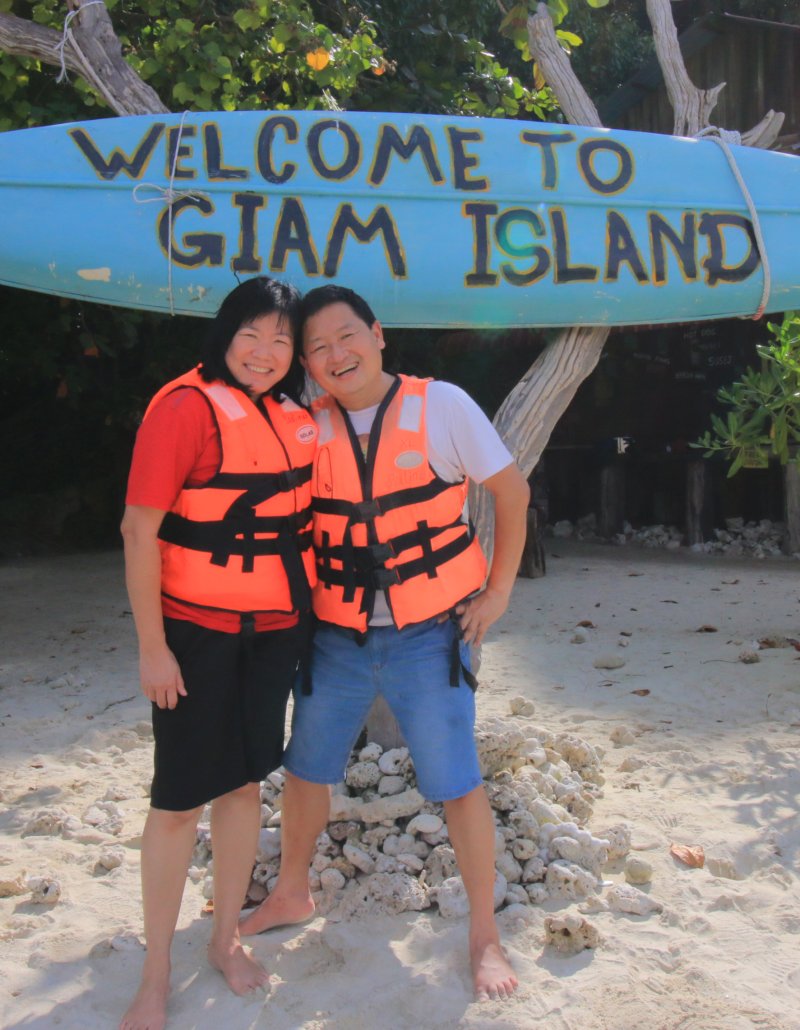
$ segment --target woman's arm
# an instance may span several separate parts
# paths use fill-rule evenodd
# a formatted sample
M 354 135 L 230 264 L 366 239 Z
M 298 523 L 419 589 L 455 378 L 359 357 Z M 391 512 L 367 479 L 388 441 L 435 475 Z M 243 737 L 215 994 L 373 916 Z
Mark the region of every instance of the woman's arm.
M 161 557 L 157 534 L 165 515 L 164 511 L 155 508 L 133 505 L 127 505 L 121 527 L 124 543 L 126 582 L 138 638 L 141 688 L 146 697 L 160 708 L 176 708 L 179 696 L 187 696 L 178 663 L 166 643 L 161 603 Z

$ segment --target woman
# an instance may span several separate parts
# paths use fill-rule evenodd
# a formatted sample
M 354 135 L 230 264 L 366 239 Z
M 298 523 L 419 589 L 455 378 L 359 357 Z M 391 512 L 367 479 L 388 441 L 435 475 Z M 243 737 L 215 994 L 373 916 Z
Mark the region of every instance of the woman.
M 199 816 L 210 800 L 214 866 L 214 918 L 208 957 L 236 993 L 244 994 L 267 982 L 267 973 L 242 947 L 236 926 L 255 859 L 260 823 L 260 781 L 282 761 L 285 708 L 300 655 L 314 566 L 310 545 L 310 475 L 316 437 L 315 424 L 298 400 L 303 377 L 294 347 L 299 294 L 292 286 L 259 276 L 242 283 L 225 298 L 212 325 L 201 365 L 163 387 L 150 404 L 135 443 L 122 526 L 125 548 L 126 580 L 139 642 L 141 687 L 152 704 L 155 751 L 151 804 L 142 839 L 143 906 L 147 950 L 140 988 L 122 1021 L 122 1030 L 164 1027 L 170 967 L 169 955 Z

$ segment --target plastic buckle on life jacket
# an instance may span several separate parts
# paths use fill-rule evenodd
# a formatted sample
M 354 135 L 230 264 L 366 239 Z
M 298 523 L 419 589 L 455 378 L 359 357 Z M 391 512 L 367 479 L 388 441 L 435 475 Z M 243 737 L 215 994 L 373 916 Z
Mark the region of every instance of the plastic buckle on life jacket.
M 385 590 L 391 586 L 399 584 L 401 581 L 397 568 L 377 568 L 372 571 L 371 576 L 372 583 L 375 589 Z
M 364 549 L 368 552 L 372 565 L 381 565 L 391 558 L 396 557 L 394 550 L 389 542 L 385 543 L 377 543 L 369 545 Z
M 350 519 L 351 523 L 357 523 L 366 522 L 371 520 L 382 514 L 377 498 L 372 500 L 359 502 L 353 504 Z

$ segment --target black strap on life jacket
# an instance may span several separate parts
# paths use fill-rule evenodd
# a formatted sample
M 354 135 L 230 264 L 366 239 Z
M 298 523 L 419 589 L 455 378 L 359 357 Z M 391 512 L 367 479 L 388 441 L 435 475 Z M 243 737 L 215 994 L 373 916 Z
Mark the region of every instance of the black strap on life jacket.
M 263 555 L 279 555 L 286 573 L 293 602 L 298 611 L 307 611 L 310 605 L 310 592 L 301 555 L 312 546 L 311 507 L 284 515 L 257 515 L 255 510 L 258 505 L 281 493 L 289 492 L 311 479 L 312 465 L 275 473 L 219 473 L 203 486 L 235 491 L 239 493 L 221 519 L 208 521 L 193 520 L 173 512 L 166 513 L 158 534 L 159 539 L 189 549 L 207 553 L 211 564 L 225 568 L 233 555 L 242 557 L 242 573 L 253 573 L 256 557 Z
M 459 687 L 462 675 L 467 684 L 474 693 L 479 685 L 477 679 L 468 667 L 461 661 L 460 652 L 460 642 L 463 637 L 463 631 L 460 623 L 460 619 L 454 607 L 448 612 L 448 616 L 454 627 L 454 635 L 450 659 L 450 687 Z
M 335 585 L 344 588 L 350 587 L 354 592 L 357 587 L 375 590 L 388 588 L 425 573 L 431 578 L 436 575 L 436 569 L 467 549 L 474 539 L 474 527 L 462 523 L 464 532 L 439 549 L 430 548 L 420 557 L 388 567 L 384 563 L 386 559 L 388 544 L 370 545 L 356 549 L 352 547 L 352 554 L 358 553 L 358 560 L 353 559 L 338 570 L 332 567 L 329 558 L 317 562 L 318 579 L 327 587 Z M 342 544 L 342 548 L 328 548 L 328 555 L 339 550 L 343 564 L 348 553 Z M 377 560 L 370 565 L 370 554 Z

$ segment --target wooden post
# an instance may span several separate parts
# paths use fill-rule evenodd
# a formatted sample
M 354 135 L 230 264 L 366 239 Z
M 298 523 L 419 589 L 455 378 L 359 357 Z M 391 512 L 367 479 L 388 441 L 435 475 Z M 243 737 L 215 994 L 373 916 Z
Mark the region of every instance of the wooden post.
M 600 505 L 599 530 L 601 536 L 610 537 L 617 533 L 622 532 L 624 520 L 625 506 L 625 467 L 622 462 L 606 464 L 601 470 L 600 477 Z
M 784 468 L 784 503 L 785 523 L 784 550 L 791 555 L 800 552 L 800 466 L 794 461 L 789 461 Z
M 544 576 L 546 572 L 545 556 L 538 527 L 538 514 L 536 508 L 529 508 L 527 514 L 527 528 L 526 539 L 519 571 L 519 576 L 525 578 L 538 578 Z
M 688 462 L 686 472 L 686 536 L 688 545 L 701 544 L 709 537 L 713 519 L 710 468 L 707 461 L 701 458 Z

